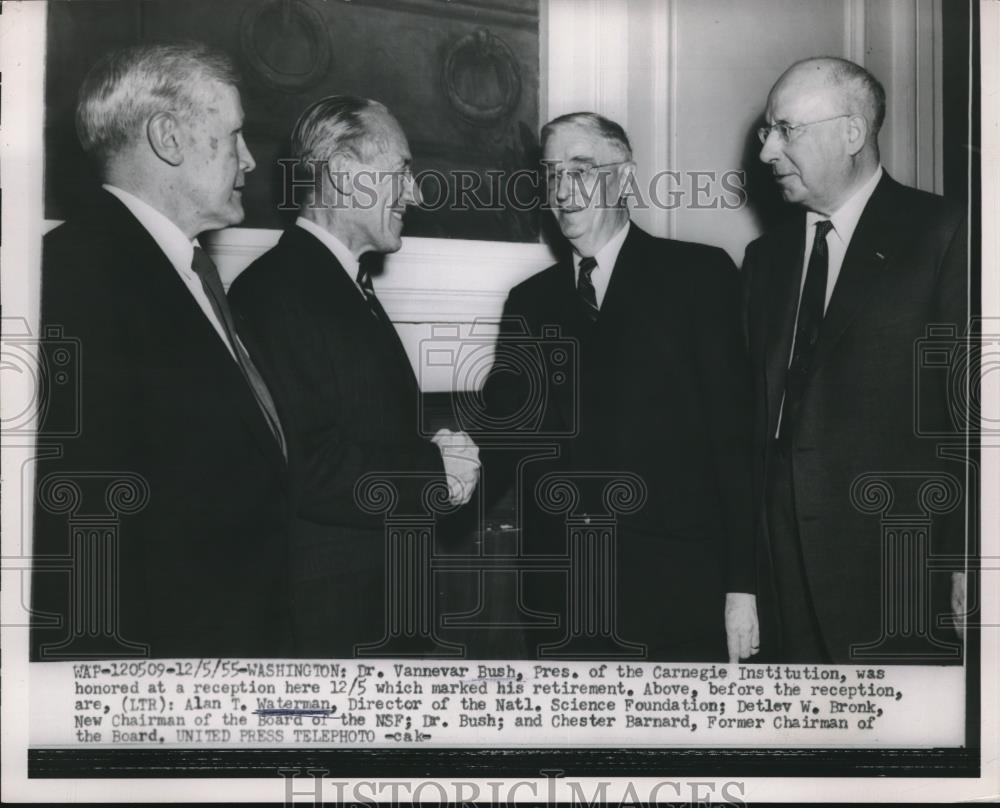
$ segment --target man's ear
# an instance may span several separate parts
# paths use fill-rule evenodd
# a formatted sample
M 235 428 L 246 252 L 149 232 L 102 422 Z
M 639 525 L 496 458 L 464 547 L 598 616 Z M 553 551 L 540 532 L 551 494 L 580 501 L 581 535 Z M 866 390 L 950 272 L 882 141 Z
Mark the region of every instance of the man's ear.
M 336 192 L 344 196 L 350 196 L 353 190 L 353 184 L 351 178 L 351 173 L 350 162 L 346 154 L 334 154 L 327 162 L 326 167 L 326 171 L 332 185 Z
M 173 166 L 181 165 L 184 157 L 183 140 L 180 124 L 176 116 L 168 112 L 157 112 L 149 119 L 146 126 L 146 133 L 148 141 L 155 154 L 163 161 Z
M 867 121 L 862 115 L 851 115 L 847 121 L 847 150 L 849 155 L 853 156 L 861 151 L 868 139 L 869 133 L 869 129 Z

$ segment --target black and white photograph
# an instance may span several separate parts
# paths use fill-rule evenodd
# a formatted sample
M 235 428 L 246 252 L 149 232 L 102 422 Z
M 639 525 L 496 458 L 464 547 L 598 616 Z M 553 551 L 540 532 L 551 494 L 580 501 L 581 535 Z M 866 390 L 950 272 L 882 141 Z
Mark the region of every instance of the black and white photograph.
M 2 785 L 4 802 L 558 803 L 956 801 L 997 799 L 998 525 L 995 503 L 1000 337 L 998 160 L 1000 3 L 982 0 L 10 0 L 0 3 L 0 181 L 2 217 Z

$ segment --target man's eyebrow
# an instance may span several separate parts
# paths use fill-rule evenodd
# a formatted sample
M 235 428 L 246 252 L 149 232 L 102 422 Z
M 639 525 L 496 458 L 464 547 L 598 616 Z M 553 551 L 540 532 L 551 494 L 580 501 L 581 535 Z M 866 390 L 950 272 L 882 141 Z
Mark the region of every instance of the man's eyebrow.
M 568 160 L 561 164 L 565 165 L 570 164 L 596 164 L 596 159 L 591 156 L 578 156 L 571 156 Z M 561 163 L 558 159 L 553 158 L 551 159 L 543 159 L 541 162 L 548 165 L 553 165 Z

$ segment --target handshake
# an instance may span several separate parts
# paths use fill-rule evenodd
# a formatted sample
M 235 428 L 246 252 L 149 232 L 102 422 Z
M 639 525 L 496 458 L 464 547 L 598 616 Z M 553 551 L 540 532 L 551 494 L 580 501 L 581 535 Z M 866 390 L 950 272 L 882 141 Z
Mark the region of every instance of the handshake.
M 480 474 L 479 448 L 465 431 L 455 432 L 448 429 L 440 429 L 431 440 L 440 450 L 449 487 L 449 499 L 452 505 L 458 506 L 468 503 L 478 482 Z

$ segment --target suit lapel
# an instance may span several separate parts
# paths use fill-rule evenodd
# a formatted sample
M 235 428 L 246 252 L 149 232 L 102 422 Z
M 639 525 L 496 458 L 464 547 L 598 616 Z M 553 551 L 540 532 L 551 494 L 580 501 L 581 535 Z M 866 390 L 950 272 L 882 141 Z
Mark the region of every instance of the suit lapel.
M 799 215 L 786 225 L 776 239 L 776 251 L 766 277 L 763 298 L 763 322 L 766 333 L 765 369 L 768 409 L 768 434 L 773 435 L 777 427 L 777 420 L 785 385 L 785 380 L 790 354 L 804 258 L 805 240 L 803 215 Z
M 396 330 L 377 297 L 373 305 L 376 309 L 374 315 L 367 299 L 332 252 L 317 237 L 300 227 L 292 227 L 282 236 L 289 241 L 289 248 L 306 269 L 316 274 L 314 288 L 329 289 L 331 316 L 340 317 L 347 313 L 361 331 L 370 335 L 370 339 L 364 340 L 369 344 L 382 346 L 382 354 L 391 358 L 414 390 L 419 389 L 415 373 Z
M 560 330 L 558 339 L 562 340 L 569 339 L 575 341 L 577 360 L 577 384 L 580 383 L 581 361 L 587 348 L 589 323 L 585 323 L 578 305 L 575 274 L 571 254 L 567 254 L 557 266 L 550 301 L 551 311 L 542 314 L 541 326 L 556 325 Z M 577 423 L 579 414 L 574 411 L 579 403 L 573 399 L 576 391 L 573 386 L 564 384 L 551 387 L 558 408 L 566 423 Z
M 284 459 L 279 446 L 240 368 L 174 268 L 152 237 L 119 200 L 107 192 L 102 192 L 108 207 L 109 229 L 130 257 L 122 282 L 135 289 L 137 307 L 155 306 L 156 316 L 148 317 L 149 341 L 152 346 L 168 340 L 177 346 L 189 367 L 202 367 L 209 371 L 205 374 L 219 381 L 213 391 L 191 391 L 191 395 L 212 395 L 229 399 L 233 412 L 240 416 L 264 453 L 276 463 L 284 465 Z
M 399 366 L 400 370 L 415 389 L 419 387 L 414 371 L 398 333 L 389 316 L 385 310 L 376 294 L 370 305 L 375 310 L 375 317 L 369 315 L 380 332 L 384 343 Z M 367 300 L 362 300 L 366 308 L 369 304 Z
M 581 339 L 586 335 L 585 324 L 580 312 L 576 286 L 576 275 L 571 255 L 560 261 L 556 279 L 556 293 L 554 297 L 556 304 L 555 322 L 562 328 L 562 336 L 569 336 L 576 339 Z
M 847 328 L 867 301 L 872 300 L 878 287 L 886 276 L 886 270 L 904 232 L 899 226 L 899 211 L 895 209 L 892 201 L 896 184 L 885 174 L 865 208 L 849 245 L 829 304 L 825 314 L 816 349 L 814 367 L 822 366 Z
M 645 248 L 647 235 L 632 222 L 628 234 L 618 254 L 601 307 L 598 322 L 598 332 L 616 328 L 615 324 L 623 318 L 631 318 L 635 316 L 635 305 L 643 297 L 636 284 L 644 265 L 649 261 L 648 252 Z

